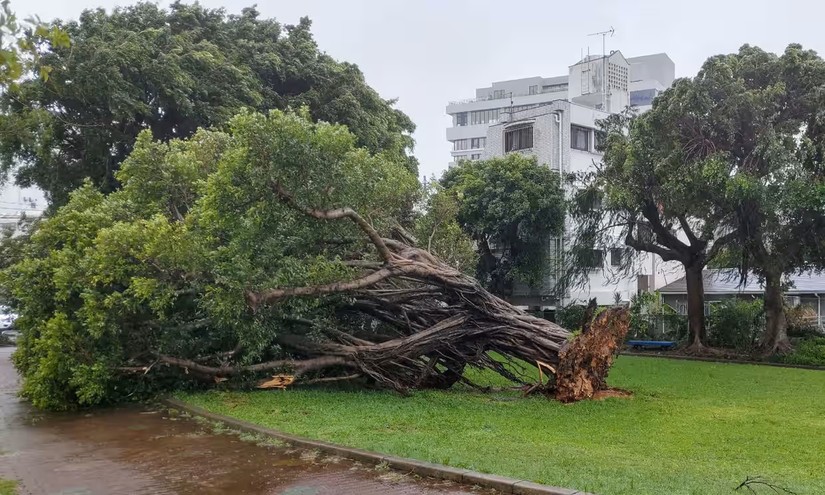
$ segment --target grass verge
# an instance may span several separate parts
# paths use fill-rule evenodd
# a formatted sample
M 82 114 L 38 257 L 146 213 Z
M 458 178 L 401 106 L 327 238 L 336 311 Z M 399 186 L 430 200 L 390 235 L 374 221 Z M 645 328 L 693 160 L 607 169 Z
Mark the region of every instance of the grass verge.
M 0 478 L 0 495 L 17 495 L 17 481 L 11 480 L 4 478 Z
M 405 398 L 389 392 L 327 389 L 181 394 L 177 397 L 206 409 L 298 435 L 386 453 L 606 495 L 729 493 L 748 477 L 760 477 L 799 494 L 825 494 L 825 408 L 825 372 L 767 367 L 620 356 L 609 377 L 611 385 L 634 391 L 634 398 L 616 398 L 565 405 L 539 397 L 523 398 L 513 392 L 484 394 L 466 390 L 424 391 Z

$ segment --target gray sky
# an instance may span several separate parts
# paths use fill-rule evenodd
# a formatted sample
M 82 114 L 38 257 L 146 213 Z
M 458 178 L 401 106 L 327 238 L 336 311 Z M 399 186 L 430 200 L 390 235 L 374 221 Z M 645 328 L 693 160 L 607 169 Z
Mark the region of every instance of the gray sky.
M 707 56 L 735 51 L 745 42 L 780 53 L 788 43 L 796 42 L 825 54 L 822 20 L 825 16 L 825 3 L 817 1 L 697 0 L 676 2 L 641 0 L 592 0 L 588 3 L 541 0 L 502 1 L 428 0 L 411 1 L 379 0 L 257 0 L 262 15 L 290 24 L 307 14 L 313 21 L 313 32 L 320 48 L 338 59 L 358 64 L 369 82 L 384 98 L 399 98 L 398 106 L 416 122 L 416 155 L 421 163 L 421 174 L 441 174 L 450 159 L 444 129 L 450 124 L 445 112 L 447 101 L 474 97 L 474 89 L 496 81 L 523 77 L 566 75 L 567 69 L 589 45 L 593 54 L 601 51 L 601 38 L 586 35 L 614 27 L 617 34 L 608 41 L 608 50 L 621 50 L 627 57 L 666 51 L 675 62 L 677 76 L 694 75 Z M 55 17 L 74 18 L 85 8 L 133 4 L 123 0 L 12 0 L 11 7 L 20 14 L 38 14 L 44 21 Z M 200 3 L 237 13 L 255 0 L 204 0 Z

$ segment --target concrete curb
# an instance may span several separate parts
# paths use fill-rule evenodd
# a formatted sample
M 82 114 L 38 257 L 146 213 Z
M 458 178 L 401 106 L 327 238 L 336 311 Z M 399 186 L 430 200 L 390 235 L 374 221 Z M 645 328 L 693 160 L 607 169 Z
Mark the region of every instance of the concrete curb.
M 173 398 L 167 398 L 160 400 L 165 406 L 226 424 L 233 429 L 248 433 L 258 434 L 278 439 L 297 447 L 316 450 L 328 454 L 346 458 L 365 463 L 378 464 L 386 463 L 388 467 L 396 470 L 428 477 L 447 480 L 494 489 L 503 493 L 521 495 L 594 495 L 579 491 L 544 485 L 523 480 L 488 474 L 411 459 L 385 455 L 378 453 L 304 438 L 288 434 L 241 420 L 218 414 Z
M 641 352 L 634 352 L 621 352 L 620 355 L 637 357 L 662 358 L 675 360 L 696 361 L 729 364 L 743 364 L 759 366 L 768 366 L 795 369 L 801 369 L 819 371 L 825 371 L 825 367 L 809 365 L 800 365 L 762 361 L 758 361 L 735 359 L 728 359 L 708 357 L 693 356 L 689 356 L 674 354 L 657 354 Z

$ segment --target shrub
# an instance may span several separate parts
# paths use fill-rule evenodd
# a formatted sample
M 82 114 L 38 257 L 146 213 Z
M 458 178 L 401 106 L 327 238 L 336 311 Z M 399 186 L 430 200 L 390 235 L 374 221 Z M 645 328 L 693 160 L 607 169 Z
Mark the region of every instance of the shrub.
M 737 299 L 728 299 L 713 306 L 712 311 L 707 320 L 708 324 L 708 341 L 711 346 L 734 349 L 745 352 L 753 349 L 764 326 L 764 315 L 761 300 L 746 301 Z
M 823 336 L 814 322 L 817 316 L 816 310 L 808 306 L 802 305 L 786 308 L 787 330 L 789 337 L 796 337 L 809 338 Z
M 555 318 L 556 323 L 566 329 L 573 331 L 581 328 L 587 307 L 583 305 L 572 304 L 557 310 Z
M 630 324 L 627 339 L 634 339 L 667 340 L 678 341 L 683 340 L 687 334 L 687 318 L 683 315 L 678 314 L 672 307 L 663 303 L 658 292 L 642 293 L 633 296 L 630 307 Z
M 801 341 L 796 347 L 794 351 L 783 358 L 784 362 L 790 364 L 806 365 L 821 366 L 825 366 L 825 337 L 818 337 Z

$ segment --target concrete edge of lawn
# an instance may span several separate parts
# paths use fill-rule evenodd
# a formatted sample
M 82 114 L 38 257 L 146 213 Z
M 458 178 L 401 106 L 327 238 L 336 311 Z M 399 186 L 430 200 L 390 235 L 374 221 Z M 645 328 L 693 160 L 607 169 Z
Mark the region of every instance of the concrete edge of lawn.
M 279 440 L 300 448 L 310 449 L 353 460 L 377 465 L 385 463 L 389 468 L 407 473 L 412 473 L 422 476 L 491 488 L 503 493 L 519 495 L 593 495 L 581 491 L 539 484 L 533 482 L 478 472 L 412 459 L 386 455 L 376 452 L 368 451 L 300 437 L 238 419 L 218 414 L 173 398 L 165 398 L 160 401 L 168 408 L 178 410 L 224 424 L 233 429 L 247 433 L 261 435 Z

